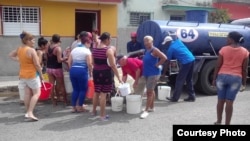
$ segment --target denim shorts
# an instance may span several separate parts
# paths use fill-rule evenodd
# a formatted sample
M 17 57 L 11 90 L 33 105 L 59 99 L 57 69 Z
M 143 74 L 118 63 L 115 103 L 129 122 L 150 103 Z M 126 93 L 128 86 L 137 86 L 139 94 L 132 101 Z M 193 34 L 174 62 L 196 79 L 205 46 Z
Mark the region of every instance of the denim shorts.
M 242 78 L 238 76 L 225 74 L 220 74 L 217 76 L 216 83 L 217 91 L 218 95 L 218 99 L 225 100 L 229 100 L 234 101 L 237 94 L 241 86 L 242 82 Z

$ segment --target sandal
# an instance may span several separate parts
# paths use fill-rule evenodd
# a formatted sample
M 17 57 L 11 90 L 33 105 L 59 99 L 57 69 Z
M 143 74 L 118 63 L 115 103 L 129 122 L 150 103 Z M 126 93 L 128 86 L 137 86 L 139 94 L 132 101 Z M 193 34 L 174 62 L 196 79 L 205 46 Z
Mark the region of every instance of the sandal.
M 109 121 L 109 115 L 107 115 L 103 117 L 100 117 L 100 120 L 103 121 Z
M 220 125 L 222 124 L 218 122 L 214 122 L 214 125 Z
M 32 122 L 38 121 L 39 119 L 35 117 L 29 117 L 28 114 L 25 114 L 25 121 Z
M 88 111 L 85 109 L 78 109 L 80 110 L 76 110 L 81 113 L 86 112 Z
M 77 113 L 79 111 L 75 108 L 73 108 L 71 112 L 72 113 Z
M 93 112 L 94 111 L 90 112 L 92 114 L 90 115 L 94 117 L 95 116 L 97 116 L 97 111 Z

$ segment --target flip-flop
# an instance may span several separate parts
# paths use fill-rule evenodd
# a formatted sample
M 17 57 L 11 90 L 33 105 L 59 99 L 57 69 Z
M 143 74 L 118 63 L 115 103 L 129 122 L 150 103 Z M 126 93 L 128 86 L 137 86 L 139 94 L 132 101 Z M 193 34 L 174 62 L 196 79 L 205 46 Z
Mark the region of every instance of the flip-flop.
M 88 111 L 87 109 L 86 109 L 81 109 L 76 111 L 79 113 L 89 112 Z
M 215 122 L 214 121 L 214 125 L 221 125 L 221 123 Z
M 97 111 L 95 112 L 91 111 L 90 114 L 92 116 L 97 116 Z
M 26 118 L 28 118 L 28 114 L 27 113 L 23 116 Z
M 25 121 L 30 122 L 35 122 L 39 120 L 40 119 L 29 117 L 25 117 Z
M 83 108 L 87 108 L 89 106 L 84 104 L 82 106 Z
M 76 110 L 72 110 L 71 113 L 78 113 L 78 111 Z

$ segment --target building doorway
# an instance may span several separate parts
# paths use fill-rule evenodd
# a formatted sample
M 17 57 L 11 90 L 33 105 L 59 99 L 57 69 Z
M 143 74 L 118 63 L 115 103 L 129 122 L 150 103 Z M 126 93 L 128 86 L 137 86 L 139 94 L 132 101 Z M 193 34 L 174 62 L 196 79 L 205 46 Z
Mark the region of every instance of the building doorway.
M 90 32 L 94 29 L 97 29 L 99 33 L 100 29 L 100 11 L 91 11 L 87 10 L 89 11 L 83 10 L 76 10 L 75 15 L 75 35 L 79 34 L 82 31 L 86 31 Z

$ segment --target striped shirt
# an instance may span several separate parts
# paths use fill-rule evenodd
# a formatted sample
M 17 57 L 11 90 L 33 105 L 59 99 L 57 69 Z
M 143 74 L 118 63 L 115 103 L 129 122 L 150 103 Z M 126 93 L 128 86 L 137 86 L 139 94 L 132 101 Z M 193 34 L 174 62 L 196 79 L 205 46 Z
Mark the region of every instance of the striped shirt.
M 106 53 L 109 48 L 110 47 L 106 47 L 102 48 L 93 48 L 92 53 L 93 58 L 94 62 L 94 68 L 92 69 L 97 70 L 108 70 L 112 69 L 108 66 L 107 60 L 107 56 Z

